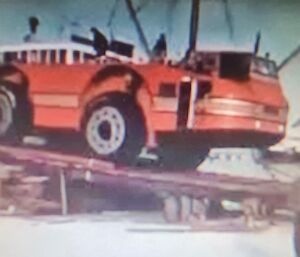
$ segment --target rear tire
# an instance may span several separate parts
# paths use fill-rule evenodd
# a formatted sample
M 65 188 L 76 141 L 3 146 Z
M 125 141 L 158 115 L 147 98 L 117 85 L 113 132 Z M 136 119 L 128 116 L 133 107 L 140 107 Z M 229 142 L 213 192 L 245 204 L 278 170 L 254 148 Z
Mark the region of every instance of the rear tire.
M 14 127 L 14 112 L 13 107 L 9 99 L 6 94 L 0 91 L 0 139 L 6 138 L 7 137 L 11 135 Z
M 133 98 L 125 95 L 121 96 L 111 96 L 99 102 L 96 107 L 91 110 L 87 116 L 85 128 L 85 134 L 86 140 L 89 146 L 96 155 L 102 158 L 124 164 L 133 165 L 137 164 L 137 158 L 141 150 L 145 143 L 145 133 L 144 120 L 141 112 L 139 108 L 135 103 Z

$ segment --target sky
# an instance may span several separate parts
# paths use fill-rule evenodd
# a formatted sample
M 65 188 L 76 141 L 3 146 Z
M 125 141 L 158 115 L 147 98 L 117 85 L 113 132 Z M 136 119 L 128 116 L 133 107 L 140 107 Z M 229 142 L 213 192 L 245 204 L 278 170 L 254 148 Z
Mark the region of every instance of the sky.
M 226 19 L 226 8 L 223 0 L 202 0 L 200 7 L 200 21 L 197 47 L 201 49 L 209 47 L 219 48 L 230 46 L 252 50 L 256 33 L 262 31 L 261 53 L 270 52 L 274 59 L 279 63 L 295 48 L 299 45 L 300 25 L 300 17 L 298 13 L 300 6 L 300 0 L 287 0 L 283 1 L 277 0 L 228 0 L 227 15 L 229 12 L 233 32 L 230 37 L 230 28 Z M 110 38 L 112 33 L 115 38 L 135 44 L 137 52 L 143 54 L 143 48 L 139 42 L 137 34 L 126 8 L 124 0 L 25 0 L 0 0 L 0 15 L 1 19 L 0 30 L 0 44 L 20 42 L 28 31 L 27 18 L 33 15 L 39 17 L 41 24 L 39 31 L 40 37 L 47 41 L 59 40 L 67 38 L 71 32 L 88 36 L 90 26 L 96 26 Z M 150 46 L 153 46 L 160 32 L 166 32 L 170 56 L 177 58 L 183 55 L 188 45 L 189 20 L 190 16 L 191 0 L 132 0 L 136 8 L 142 7 L 138 15 Z M 110 26 L 108 24 L 114 6 L 118 1 L 116 10 Z

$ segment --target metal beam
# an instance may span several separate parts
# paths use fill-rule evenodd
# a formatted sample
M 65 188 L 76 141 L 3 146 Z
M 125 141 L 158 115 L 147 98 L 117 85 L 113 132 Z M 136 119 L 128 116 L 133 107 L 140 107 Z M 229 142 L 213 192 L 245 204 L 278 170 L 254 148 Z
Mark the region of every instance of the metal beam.
M 60 187 L 61 201 L 61 205 L 62 215 L 64 215 L 64 216 L 68 214 L 68 202 L 67 193 L 66 182 L 65 173 L 64 169 L 60 169 Z

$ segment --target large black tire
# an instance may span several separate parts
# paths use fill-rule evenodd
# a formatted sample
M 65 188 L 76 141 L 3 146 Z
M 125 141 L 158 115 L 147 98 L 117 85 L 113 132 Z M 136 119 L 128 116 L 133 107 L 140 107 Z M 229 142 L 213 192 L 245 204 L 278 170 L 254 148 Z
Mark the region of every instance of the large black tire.
M 138 106 L 135 104 L 134 99 L 126 95 L 119 95 L 115 96 L 113 95 L 102 100 L 87 114 L 87 118 L 85 124 L 85 135 L 87 143 L 92 150 L 98 157 L 110 160 L 115 162 L 129 165 L 133 165 L 137 164 L 138 155 L 139 155 L 145 143 L 145 125 L 143 115 Z
M 12 133 L 14 129 L 14 112 L 12 104 L 7 95 L 7 94 L 2 91 L 0 91 L 0 139 L 6 138 L 10 136 L 11 136 Z

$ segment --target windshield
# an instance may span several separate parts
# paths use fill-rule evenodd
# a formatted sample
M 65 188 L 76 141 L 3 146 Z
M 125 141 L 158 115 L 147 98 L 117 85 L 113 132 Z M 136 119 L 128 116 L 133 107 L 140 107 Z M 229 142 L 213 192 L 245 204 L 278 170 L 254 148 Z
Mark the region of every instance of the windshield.
M 264 75 L 273 77 L 277 77 L 277 68 L 275 62 L 271 60 L 265 58 L 259 57 L 254 57 L 252 63 L 252 69 L 251 67 L 252 72 L 257 73 Z

